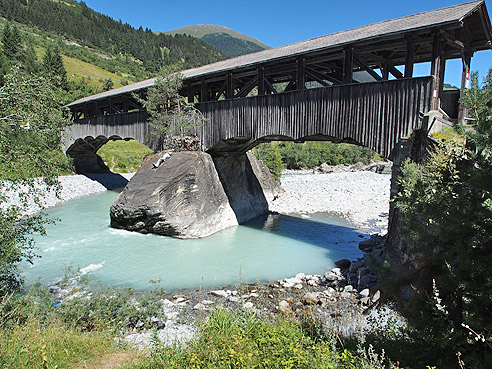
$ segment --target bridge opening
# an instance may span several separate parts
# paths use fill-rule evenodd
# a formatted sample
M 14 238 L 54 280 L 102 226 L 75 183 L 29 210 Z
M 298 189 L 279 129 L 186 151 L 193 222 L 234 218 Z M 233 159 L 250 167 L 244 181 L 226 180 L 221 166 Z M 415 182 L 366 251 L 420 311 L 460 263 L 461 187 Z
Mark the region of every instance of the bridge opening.
M 74 160 L 75 169 L 77 173 L 126 173 L 136 171 L 145 156 L 153 152 L 150 148 L 129 137 L 123 138 L 119 136 L 115 135 L 108 137 L 101 135 L 95 137 L 89 136 L 77 139 L 67 148 L 66 154 Z
M 254 154 L 267 166 L 275 177 L 280 177 L 282 169 L 293 170 L 308 170 L 312 172 L 323 173 L 330 173 L 336 171 L 359 170 L 369 170 L 381 173 L 390 174 L 391 163 L 369 148 L 357 144 L 331 140 L 319 140 L 313 141 L 307 140 L 302 142 L 288 141 L 274 141 L 261 143 L 257 145 L 252 149 Z M 380 167 L 373 166 L 375 163 L 379 163 Z M 380 164 L 385 161 L 387 164 Z M 341 165 L 342 167 L 334 168 Z
M 116 173 L 127 173 L 136 172 L 145 157 L 153 152 L 153 150 L 133 139 L 125 140 L 119 139 L 121 140 L 110 140 L 105 144 L 96 152 L 102 159 L 111 172 Z

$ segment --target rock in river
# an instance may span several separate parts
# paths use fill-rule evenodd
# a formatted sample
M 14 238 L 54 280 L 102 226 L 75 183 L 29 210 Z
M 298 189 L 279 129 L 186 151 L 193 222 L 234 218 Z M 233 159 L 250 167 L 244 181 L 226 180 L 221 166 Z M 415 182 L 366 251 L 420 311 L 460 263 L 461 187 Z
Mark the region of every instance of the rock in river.
M 145 233 L 153 233 L 181 238 L 198 238 L 208 236 L 223 229 L 243 223 L 268 212 L 268 202 L 280 193 L 280 184 L 271 175 L 268 169 L 250 153 L 215 157 L 203 152 L 182 151 L 169 155 L 157 165 L 159 157 L 164 158 L 162 154 L 146 159 L 139 169 L 112 205 L 110 211 L 112 227 Z

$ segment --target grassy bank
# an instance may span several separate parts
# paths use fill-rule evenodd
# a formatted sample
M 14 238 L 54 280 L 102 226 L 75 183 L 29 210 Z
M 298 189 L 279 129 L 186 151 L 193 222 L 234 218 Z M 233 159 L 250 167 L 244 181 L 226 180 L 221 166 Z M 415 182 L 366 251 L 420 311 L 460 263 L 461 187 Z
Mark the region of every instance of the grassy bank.
M 117 173 L 125 173 L 137 171 L 145 156 L 153 152 L 152 150 L 134 140 L 127 141 L 121 140 L 116 141 L 110 141 L 98 150 L 97 154 L 100 155 L 103 160 L 112 172 Z
M 186 344 L 165 345 L 159 340 L 156 327 L 152 328 L 151 321 L 166 320 L 161 314 L 163 297 L 172 298 L 159 289 L 143 293 L 131 289 L 107 288 L 83 292 L 74 287 L 62 304 L 54 304 L 54 296 L 35 285 L 30 291 L 2 297 L 0 301 L 0 367 L 5 368 L 202 368 L 384 368 L 390 363 L 380 355 L 374 355 L 360 346 L 348 351 L 340 338 L 324 329 L 319 322 L 306 316 L 300 319 L 292 315 L 272 314 L 260 311 L 237 309 L 219 306 L 210 312 L 195 312 L 197 332 L 194 338 Z M 144 352 L 128 346 L 120 339 L 127 334 L 148 331 L 154 332 L 150 348 Z M 181 320 L 190 312 L 190 308 L 183 308 Z

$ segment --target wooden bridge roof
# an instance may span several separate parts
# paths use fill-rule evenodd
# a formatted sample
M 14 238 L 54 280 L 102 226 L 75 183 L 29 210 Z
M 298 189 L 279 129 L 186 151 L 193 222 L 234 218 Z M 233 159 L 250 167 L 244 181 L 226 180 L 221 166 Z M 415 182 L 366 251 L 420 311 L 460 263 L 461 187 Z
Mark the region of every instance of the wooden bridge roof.
M 211 76 L 250 68 L 261 64 L 290 59 L 303 55 L 314 54 L 328 50 L 341 49 L 347 45 L 371 45 L 402 37 L 409 34 L 427 32 L 438 29 L 445 30 L 466 27 L 470 38 L 468 46 L 475 51 L 492 49 L 492 26 L 483 0 L 470 2 L 381 22 L 296 43 L 220 61 L 215 63 L 183 71 L 185 80 L 198 80 Z M 93 101 L 134 92 L 153 86 L 155 78 L 147 80 L 80 99 L 67 105 L 71 107 Z

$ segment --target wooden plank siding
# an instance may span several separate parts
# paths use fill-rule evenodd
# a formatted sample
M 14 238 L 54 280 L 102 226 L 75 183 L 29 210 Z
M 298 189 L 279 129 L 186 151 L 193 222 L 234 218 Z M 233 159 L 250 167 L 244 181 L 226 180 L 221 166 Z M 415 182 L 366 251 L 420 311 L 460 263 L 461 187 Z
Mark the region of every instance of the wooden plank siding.
M 132 112 L 119 114 L 110 114 L 85 118 L 77 120 L 66 130 L 64 144 L 66 149 L 78 138 L 84 138 L 88 136 L 96 137 L 100 135 L 104 136 L 108 138 L 112 136 L 118 136 L 123 139 L 128 138 L 132 138 L 141 143 L 148 145 L 149 139 L 148 135 L 149 131 L 148 118 L 148 113 L 145 111 Z
M 335 86 L 295 91 L 277 94 L 199 103 L 195 105 L 208 120 L 201 130 L 201 139 L 204 150 L 213 149 L 218 142 L 238 138 L 251 141 L 250 147 L 266 138 L 277 138 L 282 137 L 295 140 L 301 140 L 311 137 L 332 139 L 359 143 L 372 149 L 384 157 L 389 158 L 395 146 L 401 138 L 409 135 L 413 130 L 421 127 L 420 112 L 425 113 L 430 109 L 432 96 L 432 77 L 422 77 Z

